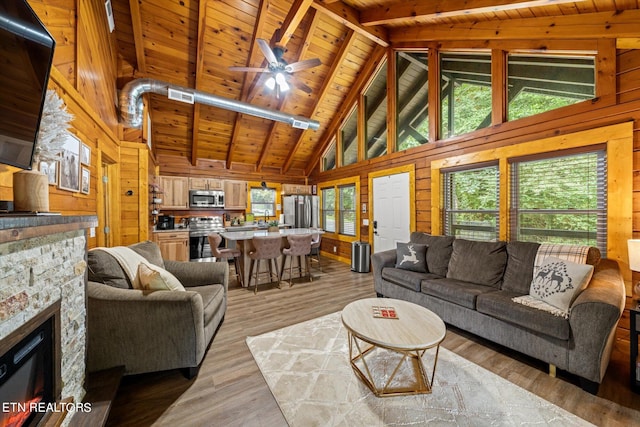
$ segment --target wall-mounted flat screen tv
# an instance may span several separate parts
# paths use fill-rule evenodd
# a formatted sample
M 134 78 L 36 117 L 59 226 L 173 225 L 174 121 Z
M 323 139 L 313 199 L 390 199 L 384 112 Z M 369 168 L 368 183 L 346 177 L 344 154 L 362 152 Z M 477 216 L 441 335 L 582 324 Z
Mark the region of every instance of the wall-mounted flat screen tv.
M 26 0 L 1 0 L 0 5 L 0 163 L 11 165 L 24 169 L 30 169 L 33 157 L 53 57 L 55 41 L 29 5 Z

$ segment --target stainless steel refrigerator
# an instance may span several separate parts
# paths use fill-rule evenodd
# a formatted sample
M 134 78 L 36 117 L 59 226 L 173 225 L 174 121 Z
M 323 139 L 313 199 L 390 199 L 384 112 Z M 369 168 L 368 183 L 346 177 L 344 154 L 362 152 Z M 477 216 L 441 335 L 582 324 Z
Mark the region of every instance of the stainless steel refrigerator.
M 290 225 L 296 228 L 318 228 L 319 222 L 319 200 L 318 196 L 304 195 L 283 196 L 283 211 L 285 224 Z

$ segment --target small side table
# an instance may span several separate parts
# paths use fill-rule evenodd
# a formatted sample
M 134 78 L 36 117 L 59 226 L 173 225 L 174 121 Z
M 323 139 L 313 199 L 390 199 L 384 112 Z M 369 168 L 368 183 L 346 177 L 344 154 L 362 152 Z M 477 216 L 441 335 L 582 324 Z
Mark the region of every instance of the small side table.
M 631 387 L 633 391 L 640 393 L 640 358 L 638 357 L 640 329 L 640 302 L 635 300 L 630 310 L 630 377 Z

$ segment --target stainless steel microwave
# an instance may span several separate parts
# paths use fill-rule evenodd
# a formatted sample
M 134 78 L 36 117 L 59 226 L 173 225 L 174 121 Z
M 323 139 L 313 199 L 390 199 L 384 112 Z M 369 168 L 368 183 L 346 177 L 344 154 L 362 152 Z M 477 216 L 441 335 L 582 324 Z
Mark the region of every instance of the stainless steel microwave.
M 224 191 L 220 190 L 189 190 L 189 202 L 190 208 L 224 208 Z

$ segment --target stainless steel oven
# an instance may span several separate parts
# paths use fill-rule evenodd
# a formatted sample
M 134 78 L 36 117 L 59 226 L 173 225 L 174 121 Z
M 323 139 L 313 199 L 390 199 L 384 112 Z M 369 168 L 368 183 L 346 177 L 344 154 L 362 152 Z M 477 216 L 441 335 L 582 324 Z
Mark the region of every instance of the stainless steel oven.
M 224 191 L 220 190 L 189 190 L 189 202 L 190 208 L 224 208 Z
M 219 233 L 225 231 L 222 221 L 222 217 L 191 217 L 189 223 L 189 236 L 190 258 L 191 261 L 202 261 L 212 257 L 211 249 L 208 240 L 207 236 L 211 233 L 215 232 Z M 222 248 L 225 244 L 224 237 L 221 244 Z

